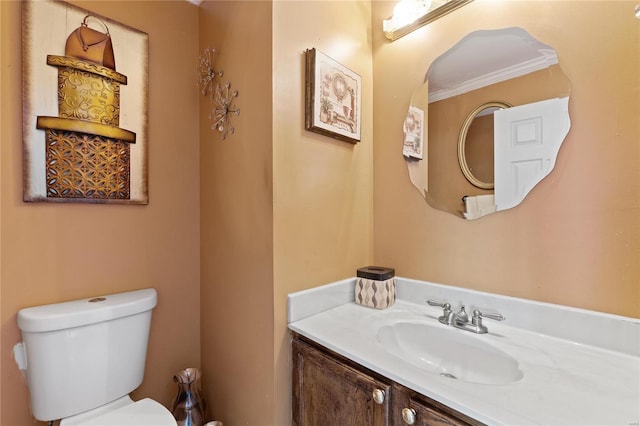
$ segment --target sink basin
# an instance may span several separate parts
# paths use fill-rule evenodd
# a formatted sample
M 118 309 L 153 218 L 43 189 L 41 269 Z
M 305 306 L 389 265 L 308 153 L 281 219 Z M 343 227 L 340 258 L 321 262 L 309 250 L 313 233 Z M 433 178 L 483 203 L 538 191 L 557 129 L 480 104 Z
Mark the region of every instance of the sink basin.
M 512 383 L 521 379 L 523 374 L 518 365 L 518 361 L 505 352 L 482 340 L 484 336 L 475 335 L 469 332 L 445 326 L 431 325 L 425 323 L 405 322 L 399 322 L 392 325 L 383 326 L 378 330 L 377 337 L 378 342 L 391 354 L 423 370 L 446 377 L 472 383 L 497 385 Z

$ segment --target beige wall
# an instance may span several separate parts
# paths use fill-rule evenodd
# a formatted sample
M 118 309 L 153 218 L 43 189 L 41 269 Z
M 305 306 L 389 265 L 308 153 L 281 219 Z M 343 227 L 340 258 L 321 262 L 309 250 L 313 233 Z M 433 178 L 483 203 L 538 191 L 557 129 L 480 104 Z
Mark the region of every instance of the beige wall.
M 272 423 L 274 406 L 273 371 L 273 256 L 272 169 L 271 2 L 206 1 L 201 4 L 199 22 L 201 52 L 207 47 L 217 48 L 214 69 L 223 69 L 222 83 L 228 82 L 240 92 L 235 103 L 242 113 L 231 118 L 236 132 L 224 140 L 210 129 L 211 122 L 206 117 L 212 106 L 204 97 L 200 96 L 201 277 L 201 325 L 203 380 L 204 392 L 214 417 L 229 425 L 255 425 Z
M 19 108 L 20 88 L 13 83 L 19 80 L 19 44 L 4 41 L 19 38 L 19 4 L 2 3 L 3 20 L 14 24 L 2 27 L 3 52 L 2 57 L 3 119 L 14 124 L 2 127 L 3 218 L 14 217 L 25 223 L 9 232 L 8 220 L 3 221 L 2 246 L 12 247 L 21 240 L 17 233 L 33 232 L 22 251 L 2 258 L 2 274 L 3 350 L 5 354 L 19 339 L 14 313 L 23 306 L 128 289 L 134 281 L 159 288 L 161 303 L 155 312 L 149 355 L 150 372 L 136 396 L 149 395 L 170 406 L 174 390 L 170 375 L 186 365 L 199 366 L 202 353 L 203 388 L 212 416 L 231 424 L 288 424 L 290 420 L 289 340 L 286 330 L 286 294 L 352 275 L 356 268 L 371 262 L 373 246 L 372 105 L 372 67 L 369 23 L 372 6 L 367 2 L 276 2 L 273 20 L 278 23 L 272 44 L 272 4 L 268 2 L 206 2 L 198 9 L 184 2 L 125 3 L 89 2 L 77 4 L 150 33 L 150 206 L 68 206 L 27 205 L 21 202 L 20 149 L 20 123 Z M 362 142 L 354 145 L 313 134 L 303 130 L 303 49 L 317 47 L 363 76 Z M 88 213 L 126 220 L 127 252 L 143 252 L 143 267 L 129 259 L 121 273 L 95 278 L 94 273 L 104 261 L 123 262 L 127 254 L 117 254 L 114 227 L 96 230 L 104 256 L 70 272 L 29 272 L 32 257 L 6 272 L 19 255 L 26 259 L 26 246 L 44 246 L 38 260 L 50 262 L 45 249 L 59 246 L 60 226 L 86 222 Z M 212 106 L 194 90 L 195 69 L 187 66 L 206 46 L 218 49 L 214 64 L 240 93 L 236 102 L 243 112 L 232 120 L 236 133 L 224 141 L 210 129 L 206 117 Z M 21 386 L 22 393 L 3 396 L 2 424 L 28 423 L 26 391 L 11 358 L 2 358 L 3 388 Z M 78 238 L 69 237 L 58 252 L 79 256 Z M 34 292 L 4 284 L 24 280 Z M 180 192 L 181 204 L 169 202 L 171 192 Z M 187 142 L 199 136 L 199 146 Z M 172 180 L 163 170 L 173 168 Z M 8 204 L 7 187 L 14 199 Z
M 134 398 L 149 396 L 169 406 L 176 392 L 172 374 L 185 367 L 200 365 L 199 236 L 199 163 L 197 92 L 194 84 L 198 37 L 198 8 L 184 1 L 162 2 L 108 2 L 78 1 L 72 3 L 149 33 L 149 206 L 26 203 L 22 202 L 21 107 L 21 10 L 19 2 L 1 1 L 0 5 L 2 24 L 0 29 L 1 57 L 1 140 L 0 149 L 1 185 L 0 232 L 1 267 L 0 297 L 2 335 L 1 340 L 1 382 L 2 392 L 0 424 L 10 426 L 33 424 L 27 401 L 27 387 L 12 358 L 12 347 L 21 339 L 16 324 L 16 312 L 24 307 L 148 287 L 157 288 L 160 302 L 154 310 L 144 384 L 134 393 Z M 123 47 L 115 44 L 116 62 L 118 49 Z
M 367 1 L 318 2 L 302 1 L 286 2 L 276 1 L 273 7 L 273 113 L 274 303 L 274 344 L 276 371 L 276 425 L 290 425 L 290 341 L 286 328 L 286 294 L 355 275 L 357 268 L 372 262 L 373 238 L 373 89 L 370 29 L 371 4 Z M 309 132 L 304 129 L 304 50 L 314 47 L 362 76 L 362 140 L 354 145 Z
M 224 75 L 240 92 L 237 102 L 242 114 L 232 120 L 237 123 L 235 134 L 224 141 L 209 131 L 206 122 L 201 121 L 202 292 L 202 339 L 205 392 L 215 418 L 231 424 L 280 425 L 290 424 L 290 355 L 286 321 L 286 297 L 289 293 L 353 275 L 358 267 L 368 264 L 372 257 L 372 152 L 372 72 L 369 27 L 371 8 L 369 2 L 257 2 L 204 2 L 200 8 L 200 45 L 202 50 L 213 42 L 218 51 L 217 61 L 224 70 Z M 362 142 L 354 145 L 304 131 L 304 50 L 315 46 L 363 76 Z M 205 99 L 200 110 L 210 107 Z
M 242 115 L 232 118 L 237 132 L 225 141 L 211 133 L 205 120 L 201 119 L 202 339 L 205 392 L 214 417 L 229 424 L 290 425 L 290 355 L 286 321 L 286 295 L 291 292 L 353 275 L 357 267 L 370 263 L 372 253 L 372 83 L 371 48 L 369 38 L 370 4 L 366 2 L 259 2 L 204 2 L 200 9 L 200 49 L 213 45 L 219 50 L 216 61 L 227 79 L 239 90 L 238 104 Z M 334 140 L 305 131 L 303 104 L 304 82 L 303 51 L 315 46 L 363 76 L 363 115 L 362 142 L 356 145 Z M 201 100 L 201 118 L 209 106 L 207 100 Z M 237 31 L 241 26 L 251 31 Z
M 487 2 L 478 0 L 390 44 L 375 27 L 373 33 L 375 137 L 374 170 L 375 262 L 395 267 L 399 275 L 513 296 L 636 317 L 640 316 L 640 167 L 638 118 L 640 114 L 640 27 L 633 13 L 634 1 L 549 1 Z M 401 152 L 401 127 L 412 92 L 419 86 L 430 63 L 469 32 L 478 29 L 502 28 L 509 26 L 522 27 L 543 42 L 556 48 L 562 69 L 573 85 L 569 107 L 572 128 L 560 152 L 555 170 L 516 208 L 469 222 L 429 207 L 410 183 Z M 373 2 L 373 26 L 389 15 L 393 6 L 392 2 Z

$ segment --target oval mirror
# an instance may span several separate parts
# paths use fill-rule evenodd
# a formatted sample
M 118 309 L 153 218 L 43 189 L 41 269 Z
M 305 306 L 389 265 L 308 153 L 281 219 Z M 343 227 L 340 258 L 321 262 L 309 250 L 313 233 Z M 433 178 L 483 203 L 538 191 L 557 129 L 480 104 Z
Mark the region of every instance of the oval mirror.
M 458 159 L 461 170 L 467 180 L 473 185 L 482 189 L 494 189 L 494 122 L 493 113 L 497 110 L 511 107 L 509 103 L 496 101 L 482 104 L 473 110 L 466 118 L 461 129 L 458 141 Z
M 494 30 L 481 30 L 470 33 L 433 61 L 426 74 L 424 84 L 414 91 L 404 126 L 403 152 L 411 181 L 430 206 L 466 219 L 473 219 L 518 205 L 535 186 L 552 170 L 560 147 L 569 129 L 568 100 L 571 83 L 561 70 L 557 55 L 553 48 L 537 40 L 520 27 Z M 482 126 L 489 126 L 492 120 L 494 128 L 493 141 L 479 141 L 488 133 L 480 131 Z M 512 147 L 522 147 L 536 154 L 528 158 L 523 157 Z M 491 104 L 497 100 L 509 106 L 485 109 L 478 106 Z M 535 121 L 536 109 L 546 111 L 543 124 Z M 514 122 L 523 124 L 515 131 L 507 131 Z M 466 132 L 463 144 L 460 138 Z M 528 149 L 540 146 L 541 150 Z

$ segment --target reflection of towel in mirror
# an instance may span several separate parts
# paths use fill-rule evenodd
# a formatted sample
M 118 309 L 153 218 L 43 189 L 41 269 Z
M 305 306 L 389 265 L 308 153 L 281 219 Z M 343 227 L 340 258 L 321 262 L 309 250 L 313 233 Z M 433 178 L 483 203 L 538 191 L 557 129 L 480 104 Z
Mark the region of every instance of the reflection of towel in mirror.
M 495 198 L 493 194 L 486 195 L 468 196 L 463 197 L 465 205 L 465 211 L 463 214 L 466 220 L 470 220 L 478 218 L 496 211 Z

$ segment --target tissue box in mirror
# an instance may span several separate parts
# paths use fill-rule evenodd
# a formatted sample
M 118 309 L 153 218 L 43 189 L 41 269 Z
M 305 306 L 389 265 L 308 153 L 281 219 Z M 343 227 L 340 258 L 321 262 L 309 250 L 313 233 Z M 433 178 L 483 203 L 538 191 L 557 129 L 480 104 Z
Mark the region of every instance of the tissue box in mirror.
M 394 304 L 396 299 L 395 290 L 395 270 L 391 268 L 387 268 L 374 266 L 368 266 L 357 270 L 357 277 L 355 287 L 355 300 L 358 304 L 369 307 L 379 309 L 384 309 Z

